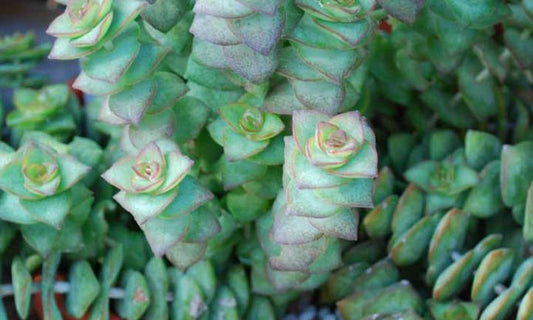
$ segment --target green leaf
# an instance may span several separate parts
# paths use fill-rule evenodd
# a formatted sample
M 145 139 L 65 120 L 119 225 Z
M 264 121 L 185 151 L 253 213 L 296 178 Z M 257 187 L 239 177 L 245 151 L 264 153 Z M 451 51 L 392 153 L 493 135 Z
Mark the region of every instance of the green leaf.
M 188 89 L 186 85 L 181 78 L 174 74 L 169 72 L 157 72 L 155 75 L 157 86 L 156 92 L 150 105 L 146 113 L 150 114 L 157 113 L 169 108 L 173 107 L 179 99 L 187 93 Z
M 294 43 L 293 46 L 297 55 L 289 62 L 292 64 L 301 64 L 302 62 L 306 65 L 322 75 L 322 77 L 313 76 L 314 79 L 304 79 L 296 78 L 300 80 L 324 80 L 323 76 L 327 77 L 336 84 L 340 85 L 356 65 L 362 61 L 365 55 L 363 51 L 357 50 L 320 49 L 306 46 L 298 43 Z M 332 64 L 330 59 L 331 55 L 336 57 L 336 63 Z
M 197 282 L 191 277 L 186 276 L 178 270 L 174 269 L 171 274 L 171 278 L 173 283 L 174 292 L 174 298 L 171 307 L 171 314 L 178 319 L 195 319 L 200 318 L 207 308 L 207 302 L 204 297 L 201 289 Z
M 229 20 L 229 27 L 234 34 L 244 42 L 248 46 L 254 50 L 264 55 L 268 55 L 275 47 L 281 36 L 285 21 L 285 15 L 283 10 L 278 10 L 272 15 L 266 15 L 258 13 L 239 19 Z
M 228 190 L 232 189 L 249 182 L 253 181 L 262 177 L 266 174 L 268 167 L 263 165 L 257 164 L 250 161 L 243 160 L 239 161 L 229 162 L 223 157 L 221 166 L 224 189 Z
M 39 200 L 30 200 L 20 199 L 20 204 L 35 220 L 51 226 L 57 229 L 60 229 L 66 216 L 69 212 L 71 208 L 71 194 L 69 191 L 65 191 L 56 195 L 47 197 Z
M 393 214 L 396 206 L 398 202 L 398 196 L 394 195 L 388 197 L 365 216 L 363 222 L 365 229 L 366 233 L 372 238 L 380 238 L 388 235 L 391 231 L 391 226 Z
M 173 109 L 176 119 L 180 119 L 180 130 L 176 130 L 174 136 L 179 143 L 183 143 L 196 137 L 204 126 L 210 114 L 210 109 L 201 100 L 187 96 L 180 100 Z
M 242 160 L 246 159 L 252 156 L 257 154 L 266 149 L 269 143 L 268 141 L 255 141 L 247 139 L 246 137 L 236 133 L 233 130 L 227 129 L 223 133 L 223 139 L 224 153 L 226 158 L 231 162 Z
M 2 193 L 0 196 L 0 219 L 19 224 L 32 224 L 37 222 L 33 216 L 20 204 L 20 198 L 11 194 L 7 193 Z
M 296 97 L 292 88 L 291 84 L 288 82 L 281 82 L 281 83 L 273 87 L 270 93 L 265 100 L 265 106 L 266 110 L 274 113 L 287 115 L 291 115 L 293 111 L 299 110 L 303 110 L 307 109 Z
M 150 219 L 140 226 L 147 240 L 154 255 L 158 257 L 163 255 L 166 251 L 178 242 L 183 240 L 191 225 L 191 219 L 190 215 L 186 215 L 171 219 L 167 219 L 157 216 Z
M 289 215 L 309 217 L 319 218 L 328 217 L 336 213 L 340 208 L 338 205 L 332 204 L 321 200 L 315 193 L 313 189 L 299 189 L 292 179 L 286 179 L 285 186 L 285 191 L 288 203 L 287 210 Z M 312 206 L 308 205 L 312 202 Z
M 289 80 L 290 83 L 294 91 L 294 94 L 300 103 L 306 107 L 306 109 L 316 110 L 326 114 L 332 115 L 339 112 L 345 98 L 345 92 L 344 88 L 328 81 L 317 81 L 311 82 L 295 80 Z
M 115 282 L 121 270 L 123 262 L 123 249 L 122 245 L 118 245 L 109 250 L 105 257 L 100 273 L 101 290 L 99 295 L 91 308 L 90 316 L 90 320 L 105 319 L 109 318 L 109 313 L 110 309 L 109 304 L 109 291 Z
M 76 261 L 71 266 L 69 274 L 69 282 L 71 286 L 66 298 L 66 307 L 70 315 L 80 319 L 87 311 L 97 296 L 100 290 L 100 285 L 88 262 L 84 261 Z
M 326 218 L 308 218 L 310 224 L 325 235 L 342 239 L 354 241 L 357 240 L 358 235 L 359 217 L 359 213 L 353 209 L 349 208 L 343 208 L 336 214 Z
M 111 24 L 104 37 L 96 46 L 86 47 L 87 48 L 75 47 L 70 44 L 70 39 L 66 38 L 59 38 L 55 41 L 49 56 L 52 59 L 76 59 L 94 52 L 100 48 L 105 42 L 114 38 L 129 25 L 131 21 L 135 19 L 142 10 L 147 4 L 146 2 L 138 0 L 130 1 L 118 0 L 120 1 L 113 1 L 113 18 Z M 69 25 L 64 26 L 64 22 L 68 20 L 67 16 L 65 13 L 56 19 L 62 18 L 58 23 L 62 24 L 61 29 L 70 29 Z M 51 27 L 47 32 L 51 34 L 55 33 Z
M 140 48 L 140 44 L 136 39 L 136 34 L 128 32 L 114 40 L 111 48 L 104 47 L 89 56 L 81 61 L 81 65 L 86 75 L 92 78 L 113 83 L 117 83 L 122 76 L 129 68 L 138 54 Z
M 269 206 L 269 201 L 264 199 L 248 193 L 241 189 L 237 189 L 228 193 L 225 199 L 228 207 L 229 212 L 231 213 L 236 220 L 242 223 L 247 222 L 253 221 L 260 215 L 267 211 Z
M 469 214 L 463 211 L 457 209 L 449 210 L 440 221 L 432 237 L 428 253 L 428 262 L 429 266 L 427 270 L 426 277 L 426 283 L 433 284 L 438 276 L 452 261 L 451 253 L 462 248 L 468 229 Z
M 430 160 L 439 161 L 443 160 L 450 154 L 462 145 L 457 135 L 454 131 L 448 130 L 440 130 L 431 134 L 429 144 L 429 152 Z
M 308 189 L 329 188 L 338 187 L 349 183 L 349 179 L 332 175 L 318 167 L 311 164 L 307 158 L 299 152 L 295 145 L 294 140 L 289 137 L 285 137 L 285 151 L 286 171 L 293 179 L 299 189 Z
M 472 286 L 471 297 L 472 301 L 477 302 L 484 306 L 488 303 L 495 294 L 493 290 L 495 285 L 504 281 L 510 275 L 515 253 L 509 249 L 495 249 L 490 252 L 484 257 L 476 271 Z
M 505 43 L 507 47 L 511 52 L 520 67 L 525 69 L 533 67 L 533 56 L 530 49 L 533 44 L 533 38 L 529 37 L 527 38 L 523 37 L 520 31 L 514 28 L 509 27 L 505 29 L 504 36 Z
M 133 320 L 140 319 L 150 304 L 151 298 L 146 279 L 140 272 L 129 270 L 127 270 L 122 279 L 121 284 L 125 291 L 125 295 L 123 299 L 118 300 L 117 306 L 117 310 L 120 316 L 124 318 Z
M 269 141 L 268 146 L 261 152 L 247 159 L 251 161 L 262 165 L 273 166 L 281 165 L 284 161 L 283 157 L 284 149 L 284 138 L 282 135 L 278 135 Z
M 280 52 L 278 48 L 272 49 L 268 55 L 263 55 L 242 44 L 235 45 L 223 46 L 223 52 L 228 66 L 235 72 L 246 79 L 254 83 L 259 83 L 268 79 L 275 70 L 279 62 L 279 58 Z
M 32 278 L 29 271 L 24 264 L 20 258 L 16 257 L 13 261 L 11 265 L 12 285 L 13 283 L 14 292 L 15 306 L 18 314 L 20 318 L 25 319 L 27 318 L 30 310 L 30 306 L 32 291 Z
M 206 248 L 206 243 L 193 243 L 179 242 L 168 250 L 166 253 L 166 256 L 172 264 L 182 271 L 201 260 L 204 256 Z
M 351 207 L 369 208 L 373 207 L 372 197 L 373 183 L 373 179 L 352 179 L 348 183 L 335 188 L 321 189 L 314 190 L 315 193 L 321 200 L 335 205 Z
M 391 247 L 389 254 L 396 265 L 401 267 L 411 265 L 420 259 L 428 247 L 434 231 L 441 217 L 438 213 L 433 215 L 427 216 L 421 219 L 401 236 Z
M 469 130 L 466 135 L 465 140 L 465 155 L 469 165 L 473 168 L 477 170 L 482 168 L 491 161 L 498 159 L 501 149 L 501 143 L 497 137 L 489 133 L 479 131 Z
M 471 280 L 475 270 L 486 255 L 493 250 L 500 246 L 503 237 L 499 234 L 492 234 L 483 239 L 471 250 L 467 252 L 443 271 L 438 277 L 433 288 L 432 295 L 433 298 L 438 301 L 445 301 L 450 299 L 461 291 Z
M 484 218 L 492 216 L 498 213 L 503 207 L 501 196 L 500 183 L 500 166 L 499 161 L 493 161 L 486 166 L 481 173 L 481 182 L 470 191 L 464 203 L 463 208 L 466 211 L 477 217 Z
M 157 91 L 155 82 L 151 80 L 147 80 L 132 86 L 120 92 L 109 97 L 109 107 L 111 111 L 124 120 L 134 124 L 138 124 L 152 101 Z
M 439 5 L 433 5 L 439 1 L 432 0 L 428 2 L 432 10 L 437 13 L 448 19 L 454 20 L 466 25 L 476 28 L 481 28 L 488 27 L 503 19 L 511 13 L 508 5 L 496 0 L 478 0 L 474 3 L 466 4 L 458 0 L 447 1 Z
M 143 19 L 153 26 L 153 27 L 162 32 L 167 33 L 173 27 L 174 27 L 183 16 L 185 14 L 187 7 L 185 2 L 169 0 L 159 0 L 154 3 L 143 10 L 142 15 Z
M 3 221 L 0 221 L 0 253 L 1 255 L 10 244 L 16 233 L 16 229 L 12 227 L 13 226 Z M 2 210 L 1 207 L 0 210 Z
M 41 295 L 43 310 L 43 319 L 48 320 L 57 319 L 61 319 L 61 314 L 56 302 L 54 290 L 55 277 L 60 260 L 60 254 L 56 253 L 46 258 L 43 263 L 42 268 Z
M 184 241 L 192 243 L 204 243 L 217 234 L 221 229 L 221 227 L 215 214 L 208 206 L 202 206 L 192 213 L 191 214 L 191 226 L 185 236 Z
M 231 289 L 225 286 L 221 286 L 217 291 L 217 293 L 214 299 L 210 305 L 211 312 L 217 317 L 221 319 L 234 320 L 240 319 L 240 318 L 237 306 L 237 301 L 234 294 Z
M 178 190 L 178 194 L 166 208 L 161 212 L 160 217 L 164 219 L 169 218 L 176 218 L 189 213 L 193 211 L 209 200 L 213 198 L 213 194 L 207 190 L 195 179 L 187 175 L 180 184 Z
M 250 320 L 257 319 L 272 320 L 276 320 L 276 315 L 274 309 L 272 305 L 267 298 L 257 295 L 253 295 L 250 304 L 249 308 L 247 312 L 247 317 L 244 319 Z
M 501 165 L 500 178 L 502 198 L 506 206 L 511 206 L 524 203 L 527 197 L 527 191 L 530 183 L 533 178 L 533 163 L 528 160 L 533 158 L 533 142 L 527 141 L 518 144 L 514 146 L 506 145 L 503 146 L 501 157 Z
M 459 86 L 463 99 L 477 118 L 481 120 L 487 119 L 488 117 L 496 115 L 502 101 L 502 92 L 491 76 L 486 77 L 482 79 L 479 79 L 475 76 L 484 70 L 484 69 L 481 63 L 467 59 L 458 70 L 459 82 Z
M 409 282 L 405 281 L 403 281 L 388 287 L 381 291 L 369 301 L 369 302 L 364 308 L 364 315 L 371 315 L 377 313 L 393 313 L 410 310 L 413 310 L 418 313 L 422 313 L 424 306 L 423 300 Z
M 4 191 L 14 195 L 23 199 L 34 200 L 41 197 L 31 192 L 25 188 L 24 183 L 24 178 L 22 172 L 22 165 L 17 162 L 11 162 L 0 169 L 0 188 Z
M 391 15 L 401 21 L 407 23 L 413 23 L 420 12 L 423 8 L 426 0 L 378 0 L 378 3 Z
M 140 225 L 144 224 L 147 220 L 160 214 L 176 197 L 179 192 L 178 189 L 174 189 L 162 194 L 157 195 L 147 194 L 134 194 L 121 191 L 113 197 L 123 208 L 132 214 L 136 222 Z
M 166 300 L 169 287 L 169 281 L 165 265 L 163 259 L 154 257 L 146 264 L 145 271 L 146 278 L 151 296 L 151 303 L 146 312 L 144 317 L 149 320 L 168 319 L 169 315 L 168 305 Z
M 441 303 L 434 301 L 430 300 L 428 303 L 432 314 L 436 320 L 447 320 L 458 319 L 473 320 L 478 319 L 480 311 L 480 306 L 474 303 L 460 302 L 455 302 Z
M 237 302 L 237 306 L 239 313 L 241 317 L 246 311 L 249 303 L 250 297 L 250 290 L 248 282 L 248 278 L 244 268 L 241 266 L 234 266 L 229 270 L 227 276 L 228 280 L 228 286 L 234 294 Z

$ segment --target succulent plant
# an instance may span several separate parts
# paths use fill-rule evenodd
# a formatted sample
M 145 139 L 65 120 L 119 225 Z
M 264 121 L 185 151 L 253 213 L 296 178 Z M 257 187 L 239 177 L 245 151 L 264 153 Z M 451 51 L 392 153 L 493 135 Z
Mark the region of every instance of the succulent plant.
M 377 177 L 377 153 L 375 147 L 375 137 L 365 120 L 358 112 L 349 112 L 332 117 L 313 111 L 296 111 L 293 118 L 293 137 L 286 138 L 285 143 L 284 187 L 287 200 L 287 214 L 295 216 L 303 216 L 311 218 L 319 218 L 329 217 L 338 213 L 347 208 L 372 207 L 372 178 Z
M 159 256 L 165 254 L 178 265 L 184 268 L 197 261 L 198 257 L 205 249 L 205 241 L 219 230 L 218 222 L 208 207 L 200 207 L 212 198 L 212 194 L 196 182 L 194 178 L 187 175 L 193 164 L 192 160 L 181 154 L 177 146 L 171 140 L 158 140 L 148 144 L 138 151 L 137 155 L 129 155 L 120 159 L 102 175 L 105 180 L 120 190 L 114 197 L 119 204 L 131 213 L 145 234 L 155 254 Z
M 47 80 L 44 76 L 31 75 L 30 72 L 36 65 L 40 63 L 50 50 L 51 46 L 49 43 L 39 45 L 35 45 L 35 35 L 30 32 L 25 34 L 17 33 L 0 38 L 0 87 L 17 87 L 21 86 L 28 87 L 39 87 Z
M 56 18 L 47 29 L 47 33 L 58 38 L 53 45 L 50 57 L 56 59 L 76 59 L 93 53 L 105 45 L 106 42 L 112 40 L 124 30 L 129 24 L 141 11 L 146 4 L 144 1 L 104 0 L 96 0 L 92 1 L 78 0 L 66 1 L 66 8 L 65 12 Z
M 51 24 L 48 32 L 57 38 L 49 57 L 80 60 L 81 72 L 73 86 L 97 98 L 78 114 L 64 112 L 70 93 L 62 86 L 45 87 L 42 91 L 17 90 L 16 109 L 9 115 L 6 133 L 19 150 L 0 144 L 0 190 L 0 259 L 11 264 L 11 285 L 0 285 L 0 295 L 13 295 L 18 316 L 29 318 L 31 292 L 40 291 L 45 320 L 71 316 L 108 320 L 114 312 L 126 319 L 264 319 L 276 319 L 311 302 L 337 308 L 337 319 L 425 319 L 429 320 L 531 318 L 533 213 L 533 152 L 531 122 L 531 6 L 528 0 L 503 1 L 483 0 L 473 6 L 457 0 L 320 0 L 255 1 L 251 0 L 156 0 L 59 0 L 67 10 Z M 41 286 L 31 280 L 31 273 L 42 265 Z M 56 279 L 57 272 L 70 269 L 68 282 Z M 65 309 L 55 293 L 67 293 Z M 62 163 L 74 158 L 80 169 Z M 27 130 L 44 130 L 54 138 Z M 8 317 L 0 303 L 0 318 Z M 73 137 L 77 133 L 95 140 Z M 17 242 L 19 229 L 24 241 Z
M 282 48 L 278 73 L 287 78 L 288 82 L 278 83 L 267 97 L 265 104 L 266 108 L 274 113 L 290 114 L 295 110 L 316 110 L 332 115 L 352 108 L 358 100 L 361 87 L 358 84 L 357 77 L 364 76 L 364 69 L 358 69 L 365 57 L 364 45 L 373 35 L 375 23 L 371 16 L 376 5 L 376 1 L 318 1 L 296 0 L 293 4 L 305 12 L 292 29 L 288 31 L 286 36 L 291 45 Z M 337 57 L 334 61 L 330 60 L 333 56 Z
M 195 15 L 189 31 L 195 36 L 192 56 L 196 60 L 189 60 L 189 73 L 192 68 L 212 68 L 221 70 L 229 69 L 248 80 L 255 83 L 266 81 L 277 68 L 280 57 L 280 48 L 278 44 L 284 30 L 286 19 L 286 12 L 283 0 L 277 0 L 266 2 L 262 2 L 242 0 L 232 0 L 220 2 L 205 0 L 195 2 L 193 11 Z M 191 66 L 193 61 L 201 64 L 197 66 Z
M 11 142 L 18 145 L 18 143 L 24 131 L 40 130 L 62 141 L 65 141 L 73 136 L 74 133 L 79 133 L 79 125 L 81 113 L 77 100 L 66 85 L 59 84 L 46 86 L 38 90 L 23 88 L 19 88 L 14 91 L 14 103 L 15 109 L 8 114 L 6 120 L 7 125 L 11 130 Z
M 80 180 L 86 176 L 90 170 L 89 164 L 93 165 L 100 160 L 101 151 L 97 149 L 92 151 L 94 155 L 93 159 L 78 160 L 78 147 L 87 145 L 83 138 L 77 139 L 68 146 L 61 144 L 46 136 L 29 136 L 16 152 L 4 145 L 2 156 L 2 167 L 0 171 L 0 187 L 4 192 L 1 197 L 2 213 L 1 219 L 20 225 L 21 232 L 27 243 L 44 256 L 50 254 L 53 250 L 64 251 L 77 250 L 81 245 L 81 228 L 89 213 L 93 199 L 90 191 Z
M 42 316 L 47 319 L 55 319 L 62 316 L 97 318 L 109 318 L 110 299 L 114 300 L 118 315 L 128 319 L 161 319 L 171 317 L 222 317 L 229 319 L 255 318 L 259 315 L 266 319 L 275 319 L 275 312 L 271 302 L 267 298 L 252 294 L 243 267 L 232 267 L 222 279 L 211 262 L 205 261 L 196 265 L 185 273 L 167 266 L 163 260 L 153 257 L 140 272 L 124 265 L 125 249 L 120 245 L 110 249 L 104 260 L 99 279 L 95 274 L 93 267 L 88 261 L 80 260 L 72 264 L 69 270 L 67 282 L 54 280 L 61 257 L 55 254 L 43 261 L 41 289 L 42 295 L 42 304 L 49 306 Z M 31 296 L 34 291 L 29 266 L 18 256 L 10 266 L 14 284 L 8 288 L 8 295 L 13 295 L 18 315 L 22 318 L 27 318 L 30 311 Z M 59 295 L 52 294 L 59 289 L 66 297 L 64 306 L 60 305 Z

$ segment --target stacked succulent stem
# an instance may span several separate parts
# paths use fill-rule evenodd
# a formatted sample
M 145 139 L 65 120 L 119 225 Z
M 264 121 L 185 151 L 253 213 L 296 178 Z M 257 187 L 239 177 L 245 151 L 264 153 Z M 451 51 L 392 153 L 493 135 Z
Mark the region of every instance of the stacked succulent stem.
M 172 141 L 176 126 L 176 104 L 189 90 L 179 75 L 168 67 L 167 56 L 174 59 L 184 52 L 171 50 L 181 47 L 172 41 L 172 27 L 183 18 L 187 5 L 185 1 L 168 13 L 176 21 L 168 25 L 150 25 L 154 11 L 165 10 L 164 6 L 149 7 L 140 20 L 139 15 L 148 5 L 145 1 L 102 0 L 98 1 L 68 1 L 65 12 L 50 24 L 48 33 L 57 37 L 49 57 L 56 59 L 73 59 L 80 58 L 82 70 L 73 85 L 86 93 L 102 97 L 100 120 L 109 124 L 123 127 L 121 136 L 117 138 L 122 151 L 121 158 L 102 176 L 111 184 L 121 190 L 114 198 L 123 207 L 131 213 L 145 234 L 154 254 L 160 256 L 165 254 L 177 267 L 186 268 L 203 258 L 207 246 L 206 241 L 220 230 L 216 207 L 202 207 L 213 195 L 197 183 L 195 178 L 186 175 L 191 169 L 193 161 L 181 154 L 176 143 Z
M 293 4 L 305 12 L 295 27 L 286 36 L 290 44 L 282 49 L 280 63 L 277 72 L 288 80 L 275 84 L 265 102 L 265 107 L 272 112 L 283 114 L 290 114 L 295 110 L 315 110 L 332 115 L 351 109 L 358 102 L 361 92 L 361 79 L 364 75 L 365 69 L 358 67 L 363 63 L 366 53 L 364 46 L 368 40 L 372 38 L 375 27 L 375 22 L 370 16 L 377 3 L 372 1 L 318 1 L 296 0 Z M 333 62 L 330 57 L 336 57 Z

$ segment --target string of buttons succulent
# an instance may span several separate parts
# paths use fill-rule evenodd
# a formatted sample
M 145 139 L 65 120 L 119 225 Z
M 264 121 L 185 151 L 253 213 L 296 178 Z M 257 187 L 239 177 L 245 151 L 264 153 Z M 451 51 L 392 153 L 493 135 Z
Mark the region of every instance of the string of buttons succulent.
M 0 87 L 13 87 L 13 108 L 5 108 L 0 161 L 0 319 L 229 319 L 460 320 L 533 319 L 533 0 L 56 0 L 64 11 L 51 22 L 46 32 L 55 38 L 53 44 L 36 44 L 33 34 L 17 34 L 0 38 Z M 79 60 L 80 71 L 72 85 L 54 84 L 30 71 L 45 55 L 54 60 Z

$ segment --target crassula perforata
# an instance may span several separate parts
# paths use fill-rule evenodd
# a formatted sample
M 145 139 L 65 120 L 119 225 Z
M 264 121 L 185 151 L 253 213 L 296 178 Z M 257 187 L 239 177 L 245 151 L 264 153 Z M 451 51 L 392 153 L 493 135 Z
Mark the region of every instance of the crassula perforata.
M 224 153 L 226 158 L 230 161 L 234 161 L 246 159 L 254 160 L 254 156 L 259 159 L 279 156 L 282 154 L 273 154 L 274 150 L 266 148 L 270 145 L 270 140 L 279 134 L 284 128 L 284 124 L 277 115 L 263 112 L 256 107 L 243 104 L 233 104 L 224 106 L 219 109 L 220 114 L 220 118 L 210 124 L 208 128 L 213 139 L 218 143 L 224 147 Z M 263 151 L 267 154 L 260 155 Z
M 81 112 L 77 100 L 66 85 L 50 85 L 37 90 L 25 88 L 19 88 L 14 91 L 14 102 L 15 110 L 11 111 L 7 116 L 6 121 L 7 126 L 11 128 L 12 132 L 11 139 L 14 144 L 18 143 L 24 131 L 31 130 L 39 130 L 47 133 L 60 140 L 66 140 L 76 133 L 80 120 Z
M 56 121 L 67 116 L 62 110 L 65 89 L 19 90 L 3 138 L 18 141 L 16 131 L 44 130 L 66 143 L 31 135 L 20 139 L 21 150 L 31 145 L 47 151 L 24 162 L 21 183 L 36 200 L 23 199 L 10 193 L 11 183 L 0 183 L 6 192 L 0 197 L 0 259 L 5 262 L 15 255 L 11 267 L 14 289 L 0 287 L 0 294 L 14 294 L 16 311 L 22 319 L 30 316 L 26 308 L 33 289 L 30 273 L 42 262 L 43 317 L 54 320 L 60 312 L 54 305 L 54 290 L 68 291 L 67 314 L 105 320 L 113 312 L 126 319 L 211 318 L 238 319 L 277 319 L 292 311 L 291 301 L 302 296 L 329 308 L 343 319 L 475 320 L 531 318 L 533 260 L 529 257 L 533 235 L 533 156 L 531 120 L 532 1 L 482 0 L 474 6 L 463 1 L 383 0 L 162 0 L 150 1 L 62 0 L 66 12 L 53 22 L 48 32 L 57 38 L 51 58 L 79 59 L 81 71 L 72 86 L 96 97 L 82 111 L 74 131 L 98 142 L 71 136 Z M 66 191 L 61 188 L 60 159 L 67 154 L 93 169 Z M 28 66 L 10 58 L 9 65 L 3 63 L 1 50 L 19 53 L 23 63 L 29 39 L 17 36 L 0 44 L 0 72 Z M 29 212 L 29 200 L 50 211 L 46 201 L 56 201 L 54 213 Z M 53 282 L 55 271 L 68 272 L 70 284 Z M 5 154 L 18 154 L 2 145 Z M 53 215 L 68 212 L 63 220 Z M 322 308 L 318 317 L 328 317 Z
M 108 182 L 121 190 L 113 198 L 131 214 L 144 232 L 155 254 L 162 255 L 176 247 L 194 228 L 188 227 L 193 223 L 208 225 L 216 232 L 219 228 L 218 223 L 206 218 L 209 212 L 203 213 L 206 209 L 200 207 L 214 196 L 200 185 L 193 177 L 187 176 L 193 164 L 191 159 L 181 154 L 176 144 L 170 140 L 158 140 L 148 144 L 138 151 L 137 155 L 128 155 L 118 160 L 101 176 Z M 197 217 L 204 220 L 196 220 Z
M 58 38 L 55 42 L 49 57 L 56 59 L 70 59 L 79 58 L 92 53 L 104 45 L 105 42 L 110 40 L 117 36 L 140 12 L 146 3 L 142 1 L 106 0 L 70 0 L 65 2 L 67 6 L 65 12 L 56 18 L 47 29 L 47 33 Z

